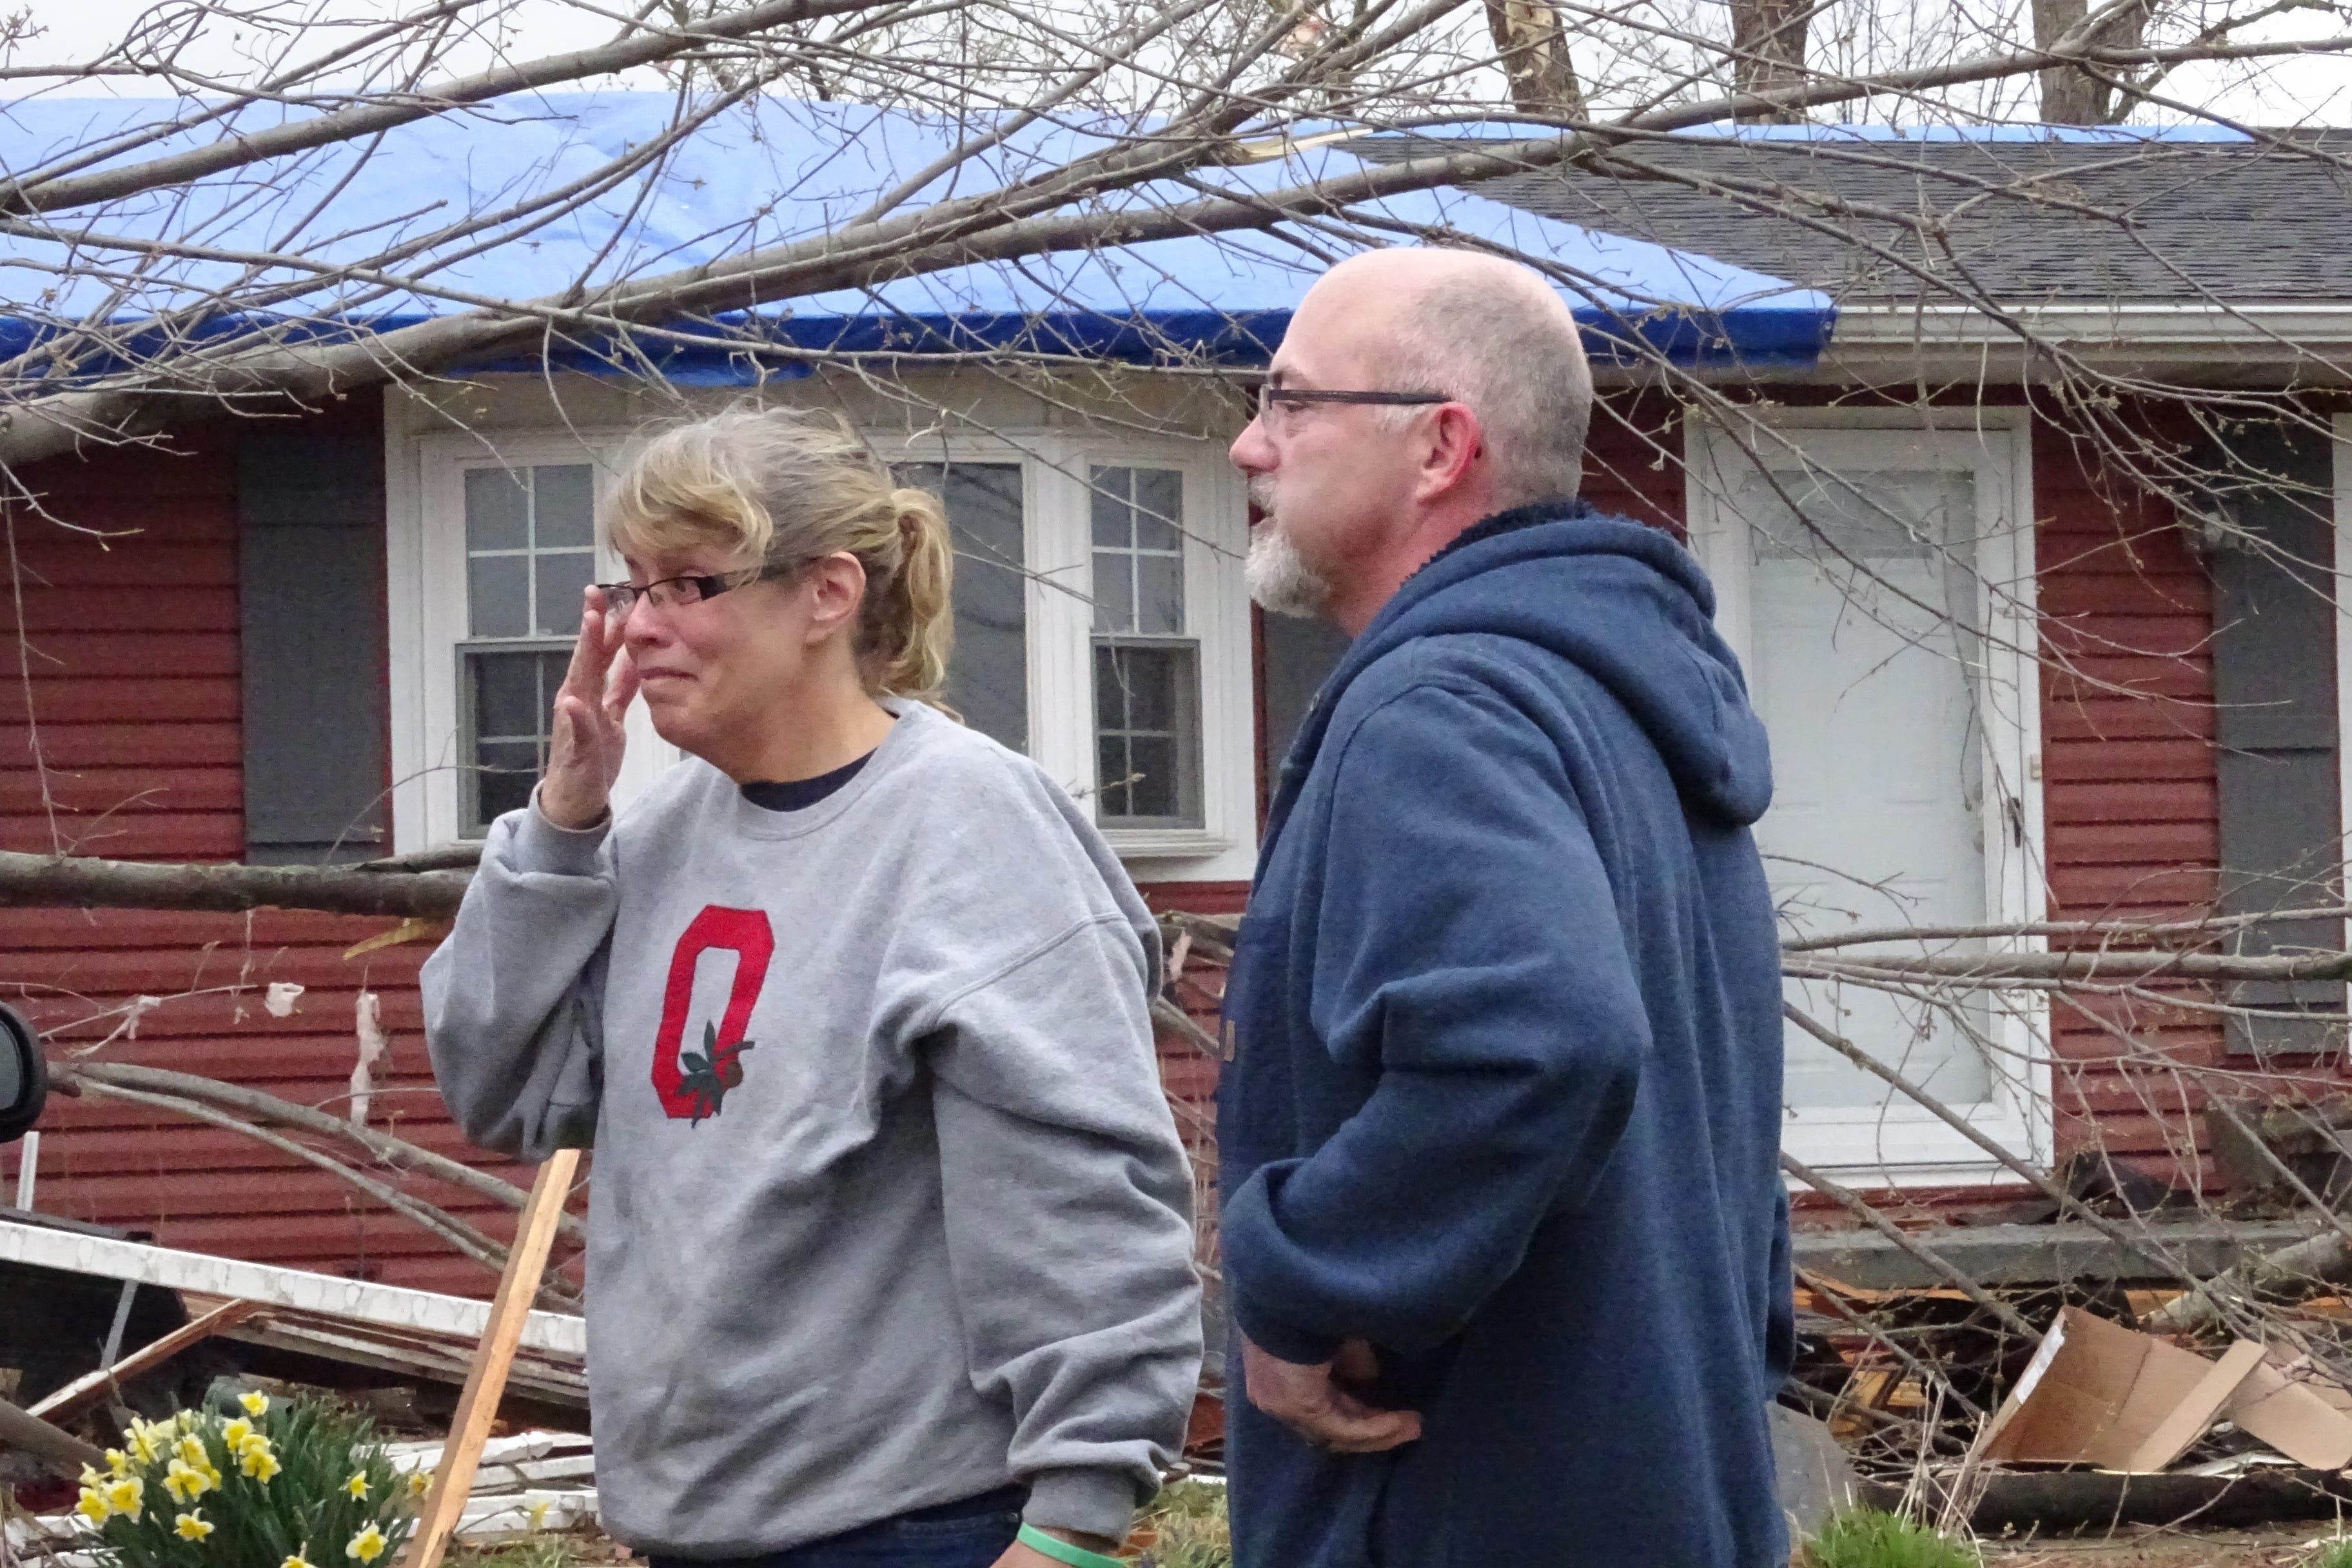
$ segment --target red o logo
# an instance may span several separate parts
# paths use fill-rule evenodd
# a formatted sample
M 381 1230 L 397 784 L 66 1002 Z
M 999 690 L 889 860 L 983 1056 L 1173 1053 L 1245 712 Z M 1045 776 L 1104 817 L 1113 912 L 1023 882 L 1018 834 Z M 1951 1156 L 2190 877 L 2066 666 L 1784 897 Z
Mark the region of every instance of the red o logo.
M 653 1086 L 668 1118 L 696 1122 L 720 1112 L 726 1092 L 741 1083 L 744 1057 L 755 1045 L 743 1037 L 774 950 L 772 930 L 764 911 L 709 906 L 687 926 L 675 949 L 666 984 L 663 1015 L 653 1055 L 651 1075 Z M 690 1046 L 684 1037 L 698 959 L 711 950 L 732 951 L 738 957 L 727 1005 L 720 1021 L 706 1026 L 704 1039 Z

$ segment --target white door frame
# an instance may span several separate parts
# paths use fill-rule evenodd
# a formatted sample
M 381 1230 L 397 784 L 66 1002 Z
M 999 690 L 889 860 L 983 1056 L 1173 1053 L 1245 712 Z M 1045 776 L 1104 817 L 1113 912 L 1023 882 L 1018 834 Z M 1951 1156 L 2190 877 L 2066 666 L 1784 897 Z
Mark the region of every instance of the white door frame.
M 1901 411 L 1761 411 L 1738 432 L 1693 420 L 1685 424 L 1685 510 L 1691 548 L 1717 584 L 1718 629 L 1745 664 L 1750 654 L 1749 550 L 1743 527 L 1719 506 L 1730 479 L 1757 464 L 1795 471 L 1807 460 L 1838 469 L 1930 466 L 1974 472 L 1981 532 L 1974 567 L 1985 669 L 1978 681 L 1984 781 L 1986 908 L 1990 924 L 2025 924 L 2043 920 L 2046 907 L 2030 414 L 2021 407 L 1935 410 L 1932 422 Z M 1789 1110 L 1782 1141 L 1792 1154 L 1819 1169 L 1886 1186 L 2002 1183 L 2019 1179 L 1929 1112 L 1893 1091 L 1885 1106 Z M 2014 1155 L 2036 1165 L 2046 1163 L 2053 1142 L 2047 1005 L 2019 995 L 2000 1010 L 1992 1029 L 1997 1047 L 1993 1099 L 1952 1109 Z M 2039 950 L 2040 938 L 2014 938 L 1994 945 L 2013 951 Z

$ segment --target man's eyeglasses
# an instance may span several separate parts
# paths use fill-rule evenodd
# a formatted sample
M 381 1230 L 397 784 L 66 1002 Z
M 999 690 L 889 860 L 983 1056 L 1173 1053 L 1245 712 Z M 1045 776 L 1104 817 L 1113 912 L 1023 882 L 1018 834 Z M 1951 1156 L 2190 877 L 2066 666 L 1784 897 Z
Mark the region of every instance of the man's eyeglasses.
M 595 584 L 604 593 L 607 614 L 625 619 L 640 596 L 648 599 L 656 608 L 664 610 L 690 605 L 754 582 L 787 576 L 793 568 L 750 568 L 724 574 L 688 574 L 662 579 L 642 585 L 625 582 Z
M 1432 405 L 1454 401 L 1444 393 L 1378 390 L 1341 390 L 1294 388 L 1265 382 L 1257 388 L 1256 409 L 1258 419 L 1270 429 L 1275 426 L 1276 411 L 1321 405 L 1346 405 L 1395 406 Z

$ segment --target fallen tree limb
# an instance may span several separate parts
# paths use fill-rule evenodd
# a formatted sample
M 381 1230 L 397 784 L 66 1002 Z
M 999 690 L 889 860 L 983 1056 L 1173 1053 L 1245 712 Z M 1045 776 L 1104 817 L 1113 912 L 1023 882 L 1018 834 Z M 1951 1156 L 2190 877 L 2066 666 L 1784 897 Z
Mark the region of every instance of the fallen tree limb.
M 236 913 L 268 907 L 413 919 L 442 919 L 455 914 L 479 854 L 478 846 L 456 846 L 353 866 L 159 864 L 0 852 L 0 906 L 113 908 Z M 2287 955 L 2242 955 L 2137 947 L 1957 954 L 1830 955 L 1817 936 L 1787 942 L 1783 970 L 1792 977 L 1831 980 L 2018 982 L 2173 979 L 2210 983 L 2352 979 L 2352 953 L 2338 952 Z M 1195 951 L 1213 961 L 1228 961 L 1238 921 L 1234 918 L 1169 910 L 1160 916 L 1164 929 L 1192 935 Z M 2203 922 L 2067 922 L 2065 933 L 2129 943 L 2218 931 Z M 1862 933 L 1873 940 L 1895 940 L 1891 930 Z M 2292 910 L 2280 919 L 2325 911 Z
M 402 1193 L 323 1152 L 192 1100 L 87 1079 L 85 1091 L 159 1110 L 233 1131 L 331 1173 L 492 1271 L 504 1273 L 508 1249 L 471 1226 L 432 1205 Z M 566 1307 L 577 1306 L 577 1295 L 556 1280 L 549 1280 L 545 1289 Z
M 373 872 L 341 867 L 154 864 L 0 851 L 0 905 L 238 912 L 270 907 L 401 918 L 442 917 L 455 912 L 469 877 L 459 871 L 401 873 Z
M 1829 959 L 1813 952 L 1787 957 L 1783 973 L 1801 978 L 1881 977 L 1898 980 L 2060 981 L 2140 980 L 2160 978 L 2215 982 L 2352 979 L 2352 953 L 2335 952 L 2290 956 L 2221 954 L 2171 951 L 2100 951 L 2000 952 L 1977 954 L 1892 955 Z
M 1784 1001 L 1783 1015 L 1806 1033 L 1858 1067 L 1887 1083 L 1960 1134 L 1979 1150 L 2029 1183 L 2065 1212 L 2072 1213 L 2107 1237 L 2184 1284 L 2192 1292 L 2203 1290 L 2205 1283 L 2146 1237 L 2134 1237 L 2124 1226 L 2101 1215 L 2041 1171 L 2026 1163 L 1894 1068 L 1882 1063 L 1801 1009 Z
M 58 1081 L 86 1080 L 180 1096 L 352 1144 L 393 1167 L 436 1178 L 520 1212 L 529 1197 L 526 1190 L 409 1142 L 264 1092 L 201 1076 L 143 1066 L 108 1062 L 79 1062 L 54 1067 Z M 568 1240 L 585 1245 L 585 1222 L 567 1213 L 558 1220 L 559 1233 Z

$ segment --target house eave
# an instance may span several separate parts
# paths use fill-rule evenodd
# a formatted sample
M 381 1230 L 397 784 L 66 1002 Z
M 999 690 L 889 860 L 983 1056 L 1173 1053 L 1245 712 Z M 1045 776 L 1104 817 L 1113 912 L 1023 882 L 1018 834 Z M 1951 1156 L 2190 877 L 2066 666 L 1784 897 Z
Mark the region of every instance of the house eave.
M 2156 373 L 2201 383 L 2289 383 L 2306 385 L 2352 385 L 2352 303 L 2137 303 L 2107 300 L 2006 306 L 1990 310 L 1969 305 L 1844 304 L 1820 368 L 1820 379 L 1874 378 L 1891 372 L 1962 374 L 1997 381 L 2048 381 L 2077 369 L 2105 373 Z

